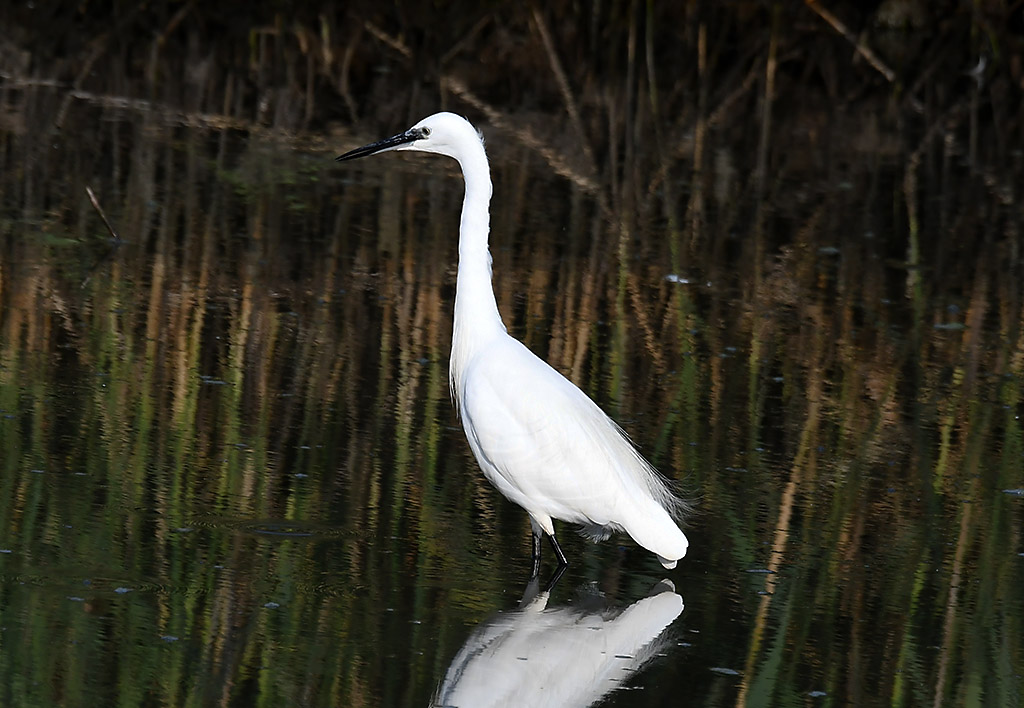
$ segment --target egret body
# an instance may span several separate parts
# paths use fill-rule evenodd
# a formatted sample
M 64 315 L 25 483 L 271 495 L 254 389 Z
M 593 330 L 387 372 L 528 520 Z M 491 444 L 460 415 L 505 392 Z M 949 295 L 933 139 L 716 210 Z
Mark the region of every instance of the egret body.
M 491 284 L 491 259 L 488 248 L 489 204 L 493 188 L 482 138 L 467 120 L 446 111 L 424 119 L 405 132 L 341 155 L 337 160 L 347 160 L 391 150 L 414 150 L 450 156 L 459 162 L 466 184 L 460 227 L 459 254 L 450 369 L 450 389 L 471 448 L 486 477 L 503 495 L 529 512 L 533 533 L 533 575 L 538 572 L 542 534 L 547 534 L 562 568 L 567 562 L 555 538 L 553 519 L 579 524 L 590 538 L 602 541 L 614 531 L 624 531 L 641 546 L 655 554 L 667 569 L 687 553 L 688 541 L 673 519 L 684 506 L 662 477 L 642 457 L 619 427 L 581 390 L 509 334 L 502 323 Z

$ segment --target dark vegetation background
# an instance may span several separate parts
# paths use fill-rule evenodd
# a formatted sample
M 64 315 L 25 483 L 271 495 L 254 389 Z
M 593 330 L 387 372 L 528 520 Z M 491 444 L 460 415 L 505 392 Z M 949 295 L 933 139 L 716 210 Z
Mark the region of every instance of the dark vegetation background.
M 641 676 L 649 690 L 617 694 L 620 704 L 661 705 L 681 691 L 706 705 L 806 705 L 818 689 L 850 705 L 1019 705 L 1024 615 L 1021 592 L 1024 318 L 1021 190 L 1024 185 L 1024 2 L 697 2 L 397 3 L 89 2 L 0 2 L 0 551 L 0 704 L 422 705 L 467 635 L 495 609 L 513 607 L 529 551 L 524 514 L 492 491 L 476 470 L 447 398 L 447 359 L 460 183 L 452 165 L 397 156 L 339 169 L 330 157 L 446 108 L 467 115 L 485 133 L 495 173 L 492 242 L 498 302 L 510 328 L 617 417 L 658 467 L 693 491 L 699 511 L 688 530 L 694 546 L 673 578 L 688 603 L 682 626 L 692 645 Z M 596 546 L 562 535 L 574 564 L 553 603 L 590 580 L 622 605 L 642 596 L 658 579 L 629 544 Z

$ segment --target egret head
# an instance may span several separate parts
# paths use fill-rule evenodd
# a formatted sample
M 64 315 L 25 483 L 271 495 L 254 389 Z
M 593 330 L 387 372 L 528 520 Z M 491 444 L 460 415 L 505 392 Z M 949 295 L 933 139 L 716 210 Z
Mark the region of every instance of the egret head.
M 392 150 L 411 150 L 435 153 L 459 159 L 468 145 L 479 145 L 481 140 L 474 128 L 467 120 L 453 113 L 441 112 L 425 118 L 404 132 L 386 139 L 352 150 L 336 158 L 337 161 L 345 161 Z

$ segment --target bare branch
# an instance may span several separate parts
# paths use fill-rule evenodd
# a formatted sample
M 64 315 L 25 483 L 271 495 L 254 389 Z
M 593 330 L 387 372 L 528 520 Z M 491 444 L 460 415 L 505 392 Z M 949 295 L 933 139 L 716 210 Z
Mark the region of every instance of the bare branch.
M 854 46 L 856 50 L 869 64 L 883 75 L 890 83 L 896 80 L 895 72 L 890 68 L 844 24 L 841 20 L 819 4 L 818 0 L 805 0 L 808 7 L 828 23 L 838 32 L 844 36 Z

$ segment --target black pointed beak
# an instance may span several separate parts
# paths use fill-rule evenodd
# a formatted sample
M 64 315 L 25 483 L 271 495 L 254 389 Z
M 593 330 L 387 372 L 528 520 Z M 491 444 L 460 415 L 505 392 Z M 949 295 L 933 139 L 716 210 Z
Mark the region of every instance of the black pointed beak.
M 423 129 L 413 128 L 400 134 L 357 148 L 337 157 L 335 161 L 343 161 L 355 159 L 395 149 L 405 144 L 411 143 L 424 137 Z

